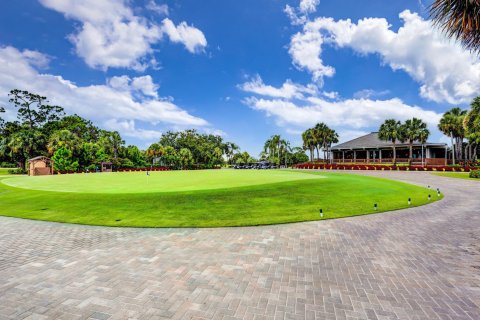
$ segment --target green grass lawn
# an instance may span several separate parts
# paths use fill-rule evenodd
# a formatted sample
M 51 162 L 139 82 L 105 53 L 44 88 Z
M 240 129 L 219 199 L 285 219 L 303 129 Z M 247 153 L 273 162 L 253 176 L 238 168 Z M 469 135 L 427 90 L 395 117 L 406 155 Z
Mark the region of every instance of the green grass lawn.
M 94 193 L 109 193 L 113 194 L 124 193 L 146 193 L 192 191 L 212 189 L 220 189 L 283 182 L 287 181 L 324 178 L 321 176 L 283 170 L 226 170 L 173 171 L 151 172 L 149 176 L 144 172 L 127 172 L 95 174 L 71 174 L 48 176 L 38 176 L 34 177 L 22 176 L 4 179 L 2 183 L 15 187 L 48 191 Z
M 9 168 L 0 168 L 0 175 L 7 175 L 9 174 L 8 171 L 13 169 Z
M 191 171 L 157 172 L 151 176 L 147 186 L 146 173 L 97 174 L 39 177 L 43 180 L 32 177 L 1 177 L 0 181 L 31 188 L 46 189 L 39 181 L 61 187 L 69 187 L 69 191 L 82 187 L 85 192 L 60 192 L 19 188 L 0 183 L 0 215 L 43 220 L 84 224 L 114 226 L 155 227 L 204 227 L 237 226 L 283 223 L 313 220 L 320 220 L 319 209 L 324 211 L 324 219 L 344 217 L 399 209 L 408 207 L 407 198 L 412 198 L 412 207 L 428 203 L 428 193 L 432 195 L 432 201 L 440 200 L 431 190 L 409 184 L 378 178 L 338 173 L 268 170 L 212 170 L 203 172 Z M 172 192 L 167 185 L 182 191 Z M 374 211 L 374 203 L 378 203 L 378 211 Z M 120 191 L 116 194 L 112 193 L 115 188 Z M 81 186 L 74 185 L 81 181 Z
M 431 173 L 438 176 L 442 176 L 446 177 L 464 179 L 471 180 L 480 181 L 480 179 L 475 178 L 471 178 L 469 177 L 469 173 L 463 172 L 438 172 L 434 173 Z

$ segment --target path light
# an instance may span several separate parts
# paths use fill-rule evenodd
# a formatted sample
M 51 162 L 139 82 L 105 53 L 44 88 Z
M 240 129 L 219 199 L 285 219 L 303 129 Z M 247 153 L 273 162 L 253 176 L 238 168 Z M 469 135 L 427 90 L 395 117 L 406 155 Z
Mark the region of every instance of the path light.
M 375 203 L 374 206 L 374 210 L 377 211 L 377 203 Z
M 411 205 L 411 198 L 408 198 L 408 205 Z
M 438 187 L 437 190 L 437 196 L 440 197 L 440 191 Z
M 428 187 L 429 190 L 431 188 L 429 184 Z
M 431 199 L 431 195 L 429 193 L 428 198 L 429 202 Z
M 320 217 L 323 218 L 323 209 L 320 209 Z

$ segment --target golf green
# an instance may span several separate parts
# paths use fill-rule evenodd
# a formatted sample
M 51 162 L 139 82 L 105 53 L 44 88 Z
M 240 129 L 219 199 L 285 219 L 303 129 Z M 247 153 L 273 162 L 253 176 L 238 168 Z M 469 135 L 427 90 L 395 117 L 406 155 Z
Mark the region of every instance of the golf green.
M 147 193 L 188 191 L 214 189 L 221 189 L 298 180 L 325 178 L 319 175 L 313 175 L 298 171 L 270 170 L 197 170 L 195 171 L 162 171 L 142 172 L 100 173 L 56 175 L 52 176 L 37 176 L 33 177 L 23 176 L 4 179 L 3 183 L 13 187 L 47 191 L 93 193 Z
M 42 220 L 94 225 L 142 227 L 204 227 L 241 226 L 284 223 L 336 218 L 382 212 L 426 204 L 443 198 L 427 188 L 390 180 L 350 174 L 294 170 L 208 170 L 204 171 L 187 171 L 153 172 L 148 177 L 145 172 L 65 175 L 42 177 L 0 177 L 0 215 Z M 321 208 L 324 215 L 318 214 Z

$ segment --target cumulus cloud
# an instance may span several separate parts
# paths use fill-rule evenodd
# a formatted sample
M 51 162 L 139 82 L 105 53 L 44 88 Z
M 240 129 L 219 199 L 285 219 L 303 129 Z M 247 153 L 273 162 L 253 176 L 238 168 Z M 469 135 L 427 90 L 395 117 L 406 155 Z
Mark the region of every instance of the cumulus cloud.
M 253 97 L 245 98 L 245 103 L 253 109 L 265 112 L 267 116 L 274 118 L 279 126 L 284 126 L 291 125 L 303 128 L 309 127 L 319 122 L 324 122 L 334 127 L 339 126 L 357 129 L 372 127 L 377 127 L 387 118 L 394 118 L 400 120 L 405 120 L 414 117 L 420 118 L 432 126 L 437 124 L 442 114 L 431 111 L 425 110 L 417 106 L 409 106 L 397 98 L 388 100 L 350 99 L 339 101 L 328 101 L 319 97 L 309 97 L 304 103 L 296 103 L 292 101 L 277 99 L 268 99 Z
M 207 45 L 207 41 L 203 33 L 198 29 L 194 27 L 189 26 L 185 21 L 176 26 L 174 24 L 170 19 L 166 18 L 163 21 L 162 31 L 169 36 L 170 41 L 177 43 L 181 43 L 185 46 L 187 50 L 193 53 L 200 51 Z
M 300 13 L 301 12 L 305 14 L 310 13 L 316 12 L 317 7 L 320 3 L 320 0 L 301 0 L 299 6 Z
M 283 85 L 279 88 L 274 87 L 270 85 L 266 85 L 263 81 L 259 75 L 257 75 L 249 81 L 242 84 L 238 86 L 243 91 L 256 94 L 270 97 L 291 99 L 294 98 L 303 98 L 305 93 L 311 95 L 317 93 L 317 88 L 313 85 L 303 86 L 299 84 L 293 82 L 289 79 L 286 80 Z
M 103 121 L 103 126 L 107 129 L 113 131 L 117 131 L 121 132 L 123 136 L 136 138 L 143 140 L 156 140 L 161 136 L 162 132 L 158 130 L 152 130 L 140 129 L 136 128 L 136 124 L 134 120 L 124 120 L 110 119 L 104 122 Z
M 407 73 L 415 80 L 420 83 L 420 94 L 423 98 L 437 102 L 447 102 L 452 104 L 469 102 L 478 92 L 480 88 L 480 61 L 478 57 L 464 50 L 458 43 L 447 40 L 439 31 L 432 27 L 431 22 L 422 18 L 418 14 L 405 10 L 399 15 L 404 25 L 395 32 L 385 18 L 364 18 L 355 23 L 348 19 L 336 21 L 331 18 L 319 18 L 305 23 L 302 31 L 292 37 L 289 51 L 296 66 L 310 72 L 315 80 L 321 80 L 325 77 L 331 77 L 335 72 L 334 68 L 324 64 L 321 57 L 323 44 L 333 45 L 340 48 L 350 48 L 363 55 L 378 54 L 381 58 L 383 63 L 388 65 L 394 70 L 401 70 Z
M 76 113 L 100 124 L 108 122 L 111 126 L 116 125 L 124 129 L 122 133 L 133 134 L 133 132 L 140 132 L 139 138 L 148 136 L 152 132 L 135 129 L 135 123 L 139 122 L 177 126 L 209 127 L 208 122 L 185 111 L 171 101 L 159 98 L 157 92 L 158 86 L 154 84 L 150 76 L 136 77 L 121 76 L 110 78 L 106 84 L 99 85 L 79 86 L 73 82 L 56 75 L 39 73 L 35 66 L 25 54 L 12 47 L 2 47 L 0 51 L 0 105 L 9 105 L 7 94 L 11 89 L 18 88 L 48 96 L 53 104 L 62 105 L 69 114 Z
M 64 14 L 67 18 L 75 20 L 81 23 L 77 30 L 68 37 L 74 45 L 76 53 L 91 67 L 105 70 L 110 67 L 119 68 L 128 68 L 139 71 L 143 71 L 149 67 L 157 67 L 157 62 L 153 55 L 153 45 L 161 41 L 165 32 L 171 37 L 163 25 L 158 25 L 144 17 L 135 15 L 131 8 L 126 5 L 125 1 L 107 0 L 102 1 L 92 0 L 77 1 L 69 0 L 39 0 L 46 7 Z M 206 45 L 205 37 L 200 30 L 187 26 L 184 21 L 177 27 L 169 20 L 174 28 L 180 28 L 181 36 L 174 41 L 183 43 L 190 52 L 192 48 L 202 47 Z M 155 2 L 149 2 L 151 10 L 161 10 Z M 201 43 L 196 43 L 194 39 L 201 39 Z

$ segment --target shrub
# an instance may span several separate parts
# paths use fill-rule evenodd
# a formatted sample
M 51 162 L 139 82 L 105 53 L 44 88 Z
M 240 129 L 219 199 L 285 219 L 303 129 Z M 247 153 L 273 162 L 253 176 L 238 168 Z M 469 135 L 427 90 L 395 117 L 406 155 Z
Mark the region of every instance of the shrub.
M 470 172 L 469 177 L 471 178 L 475 178 L 480 179 L 480 170 L 473 170 L 471 171 Z
M 8 162 L 0 162 L 0 168 L 16 168 L 17 166 L 16 164 Z
M 8 170 L 8 173 L 11 174 L 27 174 L 27 170 L 20 168 L 16 168 L 18 169 L 12 169 Z

